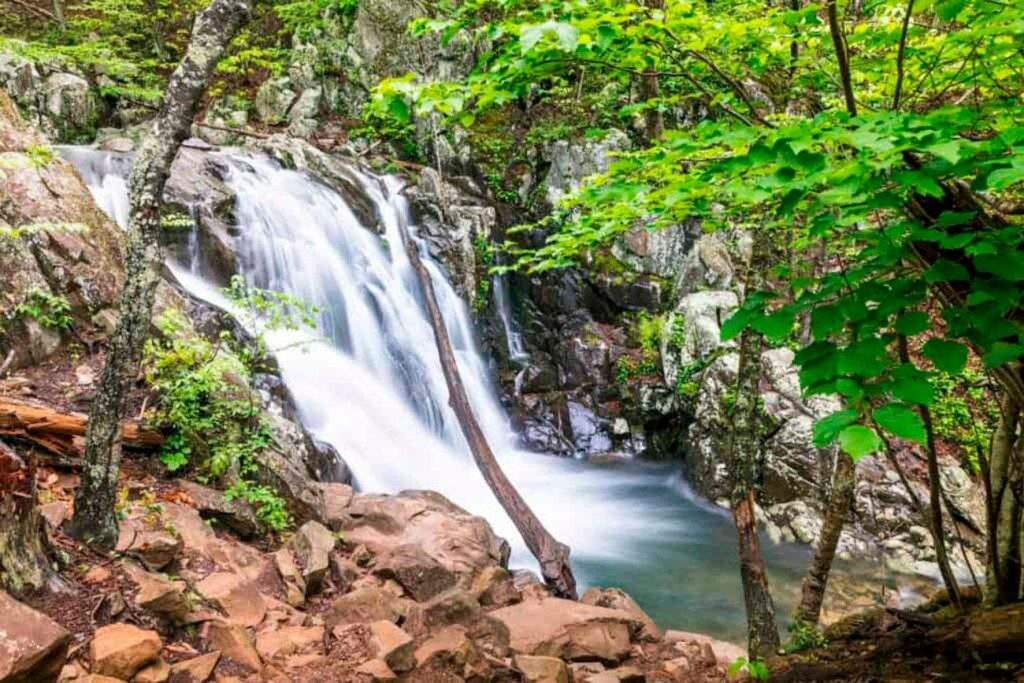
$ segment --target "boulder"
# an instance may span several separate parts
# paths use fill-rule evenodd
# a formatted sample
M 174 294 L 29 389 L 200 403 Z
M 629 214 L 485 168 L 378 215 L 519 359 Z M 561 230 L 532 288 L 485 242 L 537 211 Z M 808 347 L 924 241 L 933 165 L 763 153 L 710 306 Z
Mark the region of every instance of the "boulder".
M 416 545 L 406 544 L 395 548 L 378 558 L 374 572 L 378 576 L 385 579 L 395 579 L 417 602 L 425 602 L 454 586 L 456 582 L 456 576 Z
M 274 553 L 274 562 L 280 576 L 285 585 L 285 595 L 287 603 L 294 607 L 300 606 L 305 602 L 306 582 L 291 550 L 287 547 L 282 547 Z
M 632 615 L 641 626 L 633 635 L 634 639 L 649 642 L 656 642 L 662 639 L 662 633 L 654 621 L 627 593 L 617 588 L 598 588 L 594 587 L 587 590 L 580 599 L 583 603 L 622 611 Z
M 177 485 L 193 501 L 201 516 L 214 519 L 228 527 L 242 538 L 250 538 L 258 532 L 260 527 L 254 509 L 247 502 L 237 499 L 228 500 L 224 493 L 195 483 L 187 480 L 178 480 Z
M 480 605 L 467 590 L 456 588 L 436 596 L 426 603 L 418 603 L 409 608 L 405 624 L 409 631 L 419 636 L 439 627 L 468 621 L 480 612 Z
M 205 654 L 175 663 L 171 667 L 169 680 L 173 683 L 206 683 L 210 678 L 221 656 L 221 652 L 216 650 Z
M 208 643 L 211 649 L 219 651 L 224 659 L 229 660 L 251 671 L 258 672 L 262 669 L 261 660 L 254 646 L 252 638 L 243 626 L 218 620 L 205 623 L 203 637 Z
M 342 483 L 326 482 L 316 482 L 322 494 L 323 504 L 322 522 L 331 529 L 337 530 L 343 527 L 348 517 L 347 510 L 354 496 L 354 492 L 351 486 Z
M 72 636 L 61 626 L 45 615 L 17 601 L 5 592 L 0 591 L 0 681 L 7 683 L 32 683 L 36 681 L 53 680 L 62 669 Z
M 182 542 L 180 538 L 169 532 L 161 529 L 157 530 L 140 529 L 138 525 L 126 524 L 121 526 L 118 542 L 116 547 L 117 551 L 137 558 L 149 569 L 153 571 L 162 570 L 174 561 L 182 549 Z
M 380 620 L 397 621 L 403 612 L 399 605 L 399 599 L 392 594 L 379 588 L 360 588 L 339 597 L 333 601 L 324 616 L 327 628 L 332 629 L 336 626 L 379 621 Z
M 370 624 L 370 640 L 371 646 L 374 650 L 376 658 L 385 661 L 390 669 L 399 673 L 412 669 L 415 663 L 413 641 L 412 637 L 402 629 L 389 620 L 379 620 Z
M 272 124 L 277 124 L 286 120 L 289 112 L 298 97 L 292 86 L 291 80 L 285 76 L 266 80 L 260 87 L 257 93 L 254 104 L 255 113 L 261 122 Z
M 552 142 L 543 152 L 543 158 L 551 165 L 544 181 L 544 194 L 548 202 L 554 207 L 562 198 L 578 188 L 584 179 L 592 175 L 606 171 L 614 152 L 626 150 L 631 146 L 629 138 L 623 131 L 612 130 L 601 140 L 590 140 L 578 141 L 563 139 Z
M 156 660 L 162 650 L 162 642 L 156 631 L 144 630 L 132 625 L 123 623 L 114 623 L 97 629 L 89 646 L 89 653 L 92 673 L 128 680 L 144 666 Z
M 736 659 L 746 658 L 747 654 L 745 649 L 734 644 L 714 639 L 704 634 L 675 630 L 667 630 L 664 636 L 664 641 L 672 643 L 683 643 L 688 642 L 709 647 L 719 665 L 728 668 Z
M 51 137 L 64 142 L 75 142 L 90 136 L 94 133 L 99 114 L 99 107 L 97 99 L 88 82 L 80 76 L 70 73 L 54 72 L 43 81 L 41 92 L 44 104 L 40 111 L 44 116 L 41 125 Z
M 356 673 L 368 677 L 374 683 L 389 683 L 397 680 L 396 674 L 388 667 L 387 663 L 380 659 L 372 659 L 360 665 L 356 669 Z
M 337 543 L 337 538 L 334 533 L 322 524 L 316 521 L 310 520 L 304 524 L 296 531 L 289 544 L 302 569 L 302 575 L 305 582 L 307 595 L 318 591 L 329 567 L 330 555 Z
M 638 625 L 637 619 L 627 612 L 589 605 L 559 598 L 546 598 L 538 600 L 530 600 L 491 612 L 489 616 L 502 622 L 509 630 L 511 647 L 514 653 L 557 657 L 571 661 L 593 659 L 613 663 L 621 660 L 630 652 L 630 630 Z
M 522 673 L 524 681 L 531 683 L 570 683 L 571 678 L 568 667 L 564 661 L 556 657 L 523 655 L 516 655 L 513 661 L 516 668 Z
M 255 582 L 247 579 L 238 574 L 229 572 L 217 572 L 210 575 L 195 585 L 196 592 L 222 612 L 233 623 L 251 627 L 258 625 L 263 619 L 266 613 L 266 604 Z
M 516 602 L 520 599 L 520 593 L 515 587 L 511 573 L 503 567 L 493 565 L 483 569 L 471 582 L 470 592 L 483 607 L 499 607 Z
M 475 647 L 467 635 L 466 627 L 456 625 L 443 628 L 432 635 L 415 650 L 414 655 L 417 668 L 423 668 L 430 660 L 435 659 L 450 663 L 461 667 L 475 656 Z
M 396 495 L 356 495 L 348 508 L 349 519 L 343 529 L 346 541 L 353 544 L 364 544 L 378 556 L 403 545 L 417 545 L 428 555 L 461 580 L 466 580 L 485 567 L 494 564 L 506 567 L 509 553 L 508 543 L 496 536 L 486 520 L 469 514 L 439 494 L 428 491 L 406 491 Z

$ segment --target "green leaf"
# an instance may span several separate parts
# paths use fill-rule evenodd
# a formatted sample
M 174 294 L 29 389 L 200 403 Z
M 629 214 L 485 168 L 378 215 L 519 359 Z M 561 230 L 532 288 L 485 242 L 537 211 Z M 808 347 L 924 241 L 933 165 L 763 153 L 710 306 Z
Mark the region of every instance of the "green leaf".
M 892 379 L 890 390 L 895 397 L 905 402 L 923 405 L 930 405 L 934 399 L 934 391 L 927 374 L 910 364 L 904 364 L 892 371 Z
M 834 306 L 823 306 L 814 309 L 811 315 L 811 330 L 815 339 L 821 340 L 842 329 L 844 322 L 844 318 L 839 309 Z
M 783 308 L 771 314 L 755 319 L 751 324 L 752 328 L 761 333 L 771 340 L 778 340 L 783 339 L 789 335 L 792 331 L 795 319 L 795 311 L 787 308 Z
M 1024 347 L 1019 344 L 1004 342 L 999 341 L 993 344 L 991 349 L 985 354 L 983 359 L 986 367 L 991 368 L 997 367 L 1006 363 L 1014 361 L 1024 355 Z
M 843 429 L 857 421 L 859 414 L 856 410 L 848 409 L 834 412 L 826 417 L 815 421 L 813 428 L 813 444 L 820 448 L 827 446 L 836 440 L 839 434 Z
M 409 123 L 411 119 L 411 112 L 409 106 L 401 96 L 390 96 L 387 102 L 387 110 L 395 119 L 402 123 Z
M 927 341 L 922 350 L 923 355 L 931 361 L 938 370 L 952 374 L 959 374 L 966 365 L 968 354 L 968 348 L 963 344 L 936 338 Z
M 1012 167 L 997 170 L 989 174 L 986 180 L 986 185 L 989 190 L 1001 190 L 1021 181 L 1024 180 L 1024 167 Z
M 930 319 L 926 313 L 918 311 L 914 311 L 901 316 L 895 323 L 895 330 L 900 334 L 906 336 L 913 336 L 921 333 L 930 328 Z
M 849 455 L 854 462 L 879 450 L 882 445 L 881 439 L 873 429 L 859 424 L 855 424 L 847 427 L 840 432 L 838 436 L 839 445 L 843 452 Z
M 970 275 L 966 268 L 962 265 L 946 259 L 939 259 L 924 273 L 924 279 L 929 283 L 960 281 L 966 281 L 970 279 Z
M 920 443 L 924 443 L 926 439 L 926 433 L 924 424 L 917 412 L 903 404 L 889 403 L 873 411 L 873 418 L 880 427 L 898 437 Z
M 947 161 L 952 164 L 956 164 L 960 159 L 960 142 L 953 140 L 936 144 L 926 148 L 926 151 Z
M 753 312 L 748 309 L 742 308 L 738 310 L 723 323 L 720 330 L 720 337 L 722 341 L 727 341 L 731 340 L 737 336 L 749 325 Z

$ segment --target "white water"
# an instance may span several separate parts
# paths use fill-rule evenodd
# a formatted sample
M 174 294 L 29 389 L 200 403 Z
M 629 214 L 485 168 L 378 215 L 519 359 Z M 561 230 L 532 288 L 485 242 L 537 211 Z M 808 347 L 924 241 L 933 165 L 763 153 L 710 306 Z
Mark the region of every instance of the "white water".
M 413 232 L 398 179 L 358 174 L 382 219 L 383 239 L 361 225 L 338 193 L 300 173 L 286 170 L 264 157 L 222 153 L 231 170 L 226 181 L 237 194 L 240 234 L 236 243 L 242 273 L 252 285 L 287 292 L 320 308 L 317 334 L 274 331 L 268 337 L 307 428 L 342 454 L 362 492 L 436 489 L 471 512 L 484 516 L 513 547 L 513 566 L 535 566 L 511 522 L 491 494 L 469 454 L 454 414 L 447 405 L 447 390 L 414 272 L 402 247 L 401 230 Z M 663 624 L 736 638 L 743 623 L 733 529 L 727 517 L 694 500 L 676 470 L 637 463 L 600 465 L 520 451 L 475 342 L 470 315 L 437 266 L 422 249 L 457 356 L 461 373 L 478 419 L 507 474 L 554 536 L 569 545 L 580 584 L 621 585 Z M 82 172 L 101 207 L 125 226 L 128 207 L 124 175 L 129 162 L 104 153 L 70 147 L 63 152 Z M 805 563 L 805 553 L 777 546 L 766 553 L 789 589 Z M 226 308 L 221 292 L 185 265 L 173 269 L 191 294 Z M 507 330 L 515 330 L 506 299 L 498 302 Z M 790 602 L 783 590 L 779 606 Z

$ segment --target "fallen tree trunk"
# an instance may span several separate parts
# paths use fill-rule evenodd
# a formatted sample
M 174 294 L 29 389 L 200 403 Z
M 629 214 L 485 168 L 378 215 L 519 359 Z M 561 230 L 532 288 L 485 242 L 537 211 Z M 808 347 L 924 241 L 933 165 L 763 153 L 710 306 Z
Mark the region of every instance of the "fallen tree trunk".
M 559 597 L 577 599 L 576 584 L 569 562 L 569 547 L 557 541 L 545 528 L 502 470 L 475 417 L 459 373 L 446 326 L 438 305 L 429 272 L 420 259 L 415 243 L 404 231 L 402 237 L 405 249 L 422 288 L 441 363 L 449 392 L 449 403 L 456 414 L 473 456 L 485 480 L 500 503 L 513 521 L 528 547 L 539 563 L 545 581 Z
M 73 412 L 60 412 L 46 406 L 18 401 L 0 396 L 0 435 L 30 442 L 57 456 L 79 458 L 85 453 L 83 439 L 86 433 L 88 420 L 85 414 Z M 156 430 L 144 428 L 138 420 L 127 420 L 121 423 L 121 438 L 126 445 L 138 448 L 156 448 L 164 442 L 164 435 Z

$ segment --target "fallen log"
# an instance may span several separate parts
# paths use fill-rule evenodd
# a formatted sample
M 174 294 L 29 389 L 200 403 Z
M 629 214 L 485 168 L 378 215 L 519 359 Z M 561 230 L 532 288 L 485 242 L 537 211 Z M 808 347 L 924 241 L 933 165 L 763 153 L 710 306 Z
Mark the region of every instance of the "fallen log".
M 429 272 L 422 262 L 416 245 L 404 229 L 402 234 L 405 250 L 420 283 L 449 393 L 449 403 L 457 417 L 471 453 L 484 479 L 517 528 L 531 552 L 538 561 L 544 580 L 559 597 L 577 599 L 576 583 L 569 561 L 570 548 L 553 537 L 504 473 L 476 419 L 457 366 L 456 359 L 437 300 Z
M 74 458 L 81 457 L 84 452 L 84 438 L 86 431 L 87 415 L 75 412 L 61 412 L 44 405 L 25 402 L 6 397 L 0 397 L 0 435 L 30 442 L 57 456 Z M 140 420 L 127 420 L 121 423 L 122 440 L 127 446 L 146 449 L 160 446 L 166 438 L 159 431 L 144 427 Z

